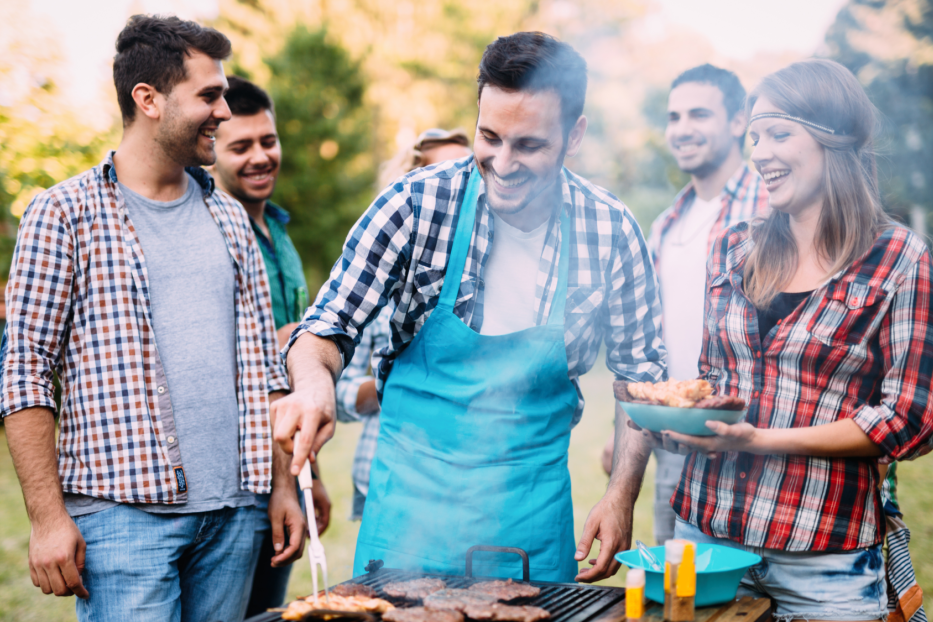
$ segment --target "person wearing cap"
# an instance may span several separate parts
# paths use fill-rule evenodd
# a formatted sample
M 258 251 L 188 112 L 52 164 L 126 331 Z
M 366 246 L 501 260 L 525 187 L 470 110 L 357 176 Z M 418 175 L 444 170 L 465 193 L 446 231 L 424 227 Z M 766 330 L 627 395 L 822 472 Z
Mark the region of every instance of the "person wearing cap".
M 366 328 L 351 360 L 336 383 L 337 420 L 341 422 L 363 422 L 363 429 L 355 451 L 352 470 L 354 490 L 350 520 L 361 520 L 364 507 L 372 459 L 375 453 L 379 427 L 379 404 L 376 388 L 376 381 L 371 371 L 378 368 L 378 357 L 390 345 L 391 333 L 390 324 L 391 308 L 387 307 L 380 312 L 375 321 Z M 451 131 L 434 128 L 422 133 L 412 145 L 406 145 L 380 169 L 378 188 L 384 188 L 412 170 L 450 160 L 471 156 L 468 138 L 464 130 L 458 128 Z
M 605 496 L 590 512 L 578 547 L 575 543 L 567 454 L 571 430 L 584 411 L 577 378 L 591 368 L 605 343 L 609 369 L 628 381 L 659 381 L 665 377 L 658 287 L 645 242 L 632 214 L 615 196 L 564 168 L 564 159 L 579 152 L 587 125 L 585 115 L 586 63 L 572 47 L 542 33 L 525 32 L 499 38 L 487 47 L 480 64 L 474 156 L 413 171 L 382 191 L 352 230 L 328 280 L 283 351 L 295 392 L 277 403 L 275 440 L 295 456 L 293 468 L 315 456 L 334 430 L 334 382 L 353 357 L 362 332 L 386 306 L 392 308 L 390 346 L 378 362 L 376 389 L 381 398 L 380 429 L 356 551 L 354 575 L 364 574 L 370 560 L 382 560 L 387 567 L 463 575 L 467 550 L 478 543 L 521 548 L 528 554 L 531 576 L 541 581 L 595 581 L 614 574 L 619 567 L 612 554 L 630 546 L 633 507 L 650 450 L 640 434 L 628 433 L 623 418 L 617 426 L 616 465 Z M 515 577 L 522 565 L 514 554 L 482 552 L 472 560 L 475 574 Z M 592 568 L 577 571 L 596 538 L 602 542 Z
M 749 405 L 740 423 L 705 422 L 714 434 L 703 438 L 670 431 L 645 437 L 669 449 L 689 454 L 671 504 L 677 516 L 675 538 L 747 549 L 763 558 L 743 576 L 738 594 L 772 598 L 775 620 L 884 620 L 888 615 L 884 557 L 885 514 L 879 487 L 879 463 L 918 458 L 933 449 L 933 368 L 929 363 L 933 348 L 931 255 L 924 240 L 886 215 L 879 196 L 872 143 L 877 114 L 857 78 L 842 65 L 825 59 L 812 59 L 793 64 L 766 77 L 748 98 L 749 136 L 753 143 L 752 162 L 766 182 L 771 210 L 767 218 L 736 224 L 717 238 L 707 264 L 707 297 L 699 376 L 712 384 L 715 394 L 739 397 Z

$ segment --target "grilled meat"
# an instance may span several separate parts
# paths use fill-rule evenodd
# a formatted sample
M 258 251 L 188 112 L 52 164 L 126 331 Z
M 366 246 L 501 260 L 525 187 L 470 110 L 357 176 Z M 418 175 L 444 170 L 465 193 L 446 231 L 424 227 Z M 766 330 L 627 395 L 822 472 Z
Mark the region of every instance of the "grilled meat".
M 379 597 L 378 593 L 372 588 L 365 585 L 354 583 L 345 583 L 337 585 L 330 589 L 330 594 L 345 597 L 356 597 L 358 596 L 372 599 Z M 323 592 L 320 594 L 323 596 Z
M 550 618 L 550 613 L 544 609 L 532 606 L 515 606 L 498 603 L 494 603 L 490 605 L 469 605 L 463 610 L 467 617 L 475 620 L 505 622 L 535 622 Z
M 440 610 L 447 610 L 464 611 L 466 607 L 473 605 L 480 606 L 484 605 L 488 606 L 496 603 L 497 599 L 494 597 L 481 592 L 464 589 L 444 589 L 431 594 L 424 598 L 424 606 L 429 609 Z
M 422 607 L 411 607 L 413 608 L 394 609 L 385 613 L 382 617 L 385 622 L 464 622 L 464 618 L 462 612 L 451 610 L 433 610 Z
M 351 596 L 342 596 L 331 593 L 326 599 L 322 591 L 316 602 L 313 595 L 303 599 L 299 599 L 289 604 L 286 610 L 281 616 L 283 620 L 301 620 L 303 616 L 312 611 L 319 610 L 325 610 L 347 612 L 359 612 L 384 613 L 395 608 L 392 604 L 382 599 L 376 598 L 370 598 L 361 595 Z
M 389 596 L 413 600 L 418 600 L 423 599 L 431 594 L 446 588 L 446 584 L 443 580 L 435 578 L 423 578 L 408 581 L 388 583 L 381 589 Z
M 500 600 L 507 601 L 519 598 L 529 598 L 538 596 L 541 593 L 539 588 L 523 583 L 515 583 L 510 579 L 505 581 L 496 580 L 478 583 L 470 586 L 469 590 L 481 592 L 492 596 Z
M 746 405 L 742 399 L 737 397 L 720 395 L 706 397 L 695 404 L 695 408 L 716 410 L 739 411 L 744 410 Z

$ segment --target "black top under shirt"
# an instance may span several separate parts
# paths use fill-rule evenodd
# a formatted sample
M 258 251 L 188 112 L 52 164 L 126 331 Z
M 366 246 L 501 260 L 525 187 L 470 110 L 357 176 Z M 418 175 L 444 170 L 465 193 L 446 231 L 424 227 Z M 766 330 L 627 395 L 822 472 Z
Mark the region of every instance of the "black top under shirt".
M 794 309 L 812 293 L 812 290 L 807 292 L 779 293 L 772 301 L 769 307 L 764 309 L 756 308 L 758 319 L 760 340 L 763 342 L 766 336 L 772 328 L 792 313 Z

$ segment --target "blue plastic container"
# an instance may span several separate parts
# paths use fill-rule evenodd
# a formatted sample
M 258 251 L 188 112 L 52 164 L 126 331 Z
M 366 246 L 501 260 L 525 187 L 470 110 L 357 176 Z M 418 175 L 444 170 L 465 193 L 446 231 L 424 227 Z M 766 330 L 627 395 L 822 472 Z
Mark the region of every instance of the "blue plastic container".
M 699 543 L 696 548 L 697 570 L 697 590 L 695 600 L 695 607 L 703 607 L 728 602 L 734 599 L 740 582 L 747 569 L 761 561 L 761 557 L 755 554 L 721 545 Z M 643 568 L 646 573 L 645 597 L 658 603 L 663 603 L 664 593 L 663 583 L 664 571 L 654 571 L 636 549 L 617 553 L 615 559 L 630 568 Z M 649 549 L 660 562 L 663 569 L 665 551 L 663 546 L 656 546 Z M 708 564 L 702 564 L 704 554 L 711 550 Z
M 638 426 L 654 432 L 660 432 L 667 430 L 698 436 L 710 436 L 714 434 L 705 424 L 708 419 L 733 424 L 742 420 L 745 415 L 746 411 L 733 411 L 675 407 L 627 402 L 618 402 L 625 412 Z

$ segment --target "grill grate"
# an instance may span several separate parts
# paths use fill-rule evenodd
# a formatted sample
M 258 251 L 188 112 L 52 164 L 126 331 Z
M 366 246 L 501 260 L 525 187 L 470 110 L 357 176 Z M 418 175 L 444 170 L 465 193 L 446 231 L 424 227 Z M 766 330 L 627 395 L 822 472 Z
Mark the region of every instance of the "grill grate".
M 518 599 L 508 604 L 531 605 L 544 608 L 552 614 L 548 622 L 584 622 L 596 619 L 601 614 L 624 600 L 624 589 L 607 587 L 530 581 L 530 584 L 540 588 L 541 592 L 537 597 Z M 430 574 L 383 568 L 345 582 L 348 584 L 357 583 L 369 586 L 376 590 L 381 597 L 397 606 L 406 607 L 417 603 L 387 596 L 381 588 L 388 583 L 428 577 L 442 578 L 449 588 L 466 588 L 477 582 L 491 579 L 486 578 Z M 271 612 L 250 619 L 248 622 L 273 622 L 281 620 L 280 614 Z

